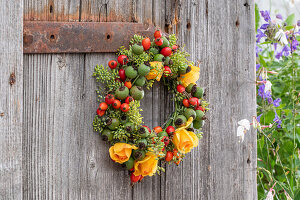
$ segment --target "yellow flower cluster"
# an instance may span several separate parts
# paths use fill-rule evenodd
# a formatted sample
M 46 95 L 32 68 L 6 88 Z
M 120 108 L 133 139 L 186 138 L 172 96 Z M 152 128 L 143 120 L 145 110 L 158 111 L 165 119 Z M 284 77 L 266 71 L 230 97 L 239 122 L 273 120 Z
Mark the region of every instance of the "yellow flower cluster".
M 158 160 L 157 156 L 153 153 L 151 152 L 147 152 L 145 157 L 143 160 L 139 161 L 135 161 L 134 166 L 135 172 L 134 170 L 134 175 L 137 176 L 141 175 L 144 176 L 153 176 L 157 170 Z M 110 147 L 109 151 L 111 159 L 116 162 L 121 164 L 129 160 L 130 157 L 133 149 L 137 149 L 138 148 L 134 146 L 129 144 L 123 143 L 116 143 L 116 144 L 111 147 Z
M 198 146 L 198 138 L 195 133 L 194 133 L 191 131 L 187 131 L 186 128 L 192 123 L 193 119 L 191 116 L 187 122 L 186 122 L 185 126 L 183 126 L 175 130 L 174 136 L 172 141 L 178 150 L 179 151 L 183 153 L 187 153 L 191 151 L 191 149 Z

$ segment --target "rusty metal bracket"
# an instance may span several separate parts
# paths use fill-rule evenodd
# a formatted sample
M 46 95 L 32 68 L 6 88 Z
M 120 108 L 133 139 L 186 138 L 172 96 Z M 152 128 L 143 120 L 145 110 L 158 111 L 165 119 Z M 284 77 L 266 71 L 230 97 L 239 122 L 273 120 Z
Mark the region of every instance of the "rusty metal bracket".
M 130 40 L 134 34 L 139 34 L 145 36 L 152 37 L 155 30 L 153 25 L 146 27 L 140 23 L 109 22 L 51 22 L 47 21 L 43 22 L 31 21 L 24 21 L 23 40 L 23 53 L 83 53 L 106 52 L 116 52 L 120 46 L 128 46 Z

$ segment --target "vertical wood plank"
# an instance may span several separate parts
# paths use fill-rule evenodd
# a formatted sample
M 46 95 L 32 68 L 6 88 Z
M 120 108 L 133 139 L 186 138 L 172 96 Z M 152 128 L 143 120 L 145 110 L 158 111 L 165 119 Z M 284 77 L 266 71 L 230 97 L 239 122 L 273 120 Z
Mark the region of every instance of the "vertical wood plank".
M 23 199 L 80 199 L 82 186 L 81 175 L 84 161 L 81 155 L 83 145 L 81 132 L 83 132 L 83 110 L 82 99 L 84 75 L 84 56 L 79 54 L 61 54 L 59 55 L 53 54 L 33 55 L 24 55 L 24 98 L 23 149 Z M 65 1 L 51 0 L 36 1 L 28 0 L 24 0 L 24 20 L 61 21 L 80 21 L 79 8 L 80 10 L 80 0 Z
M 199 84 L 206 88 L 207 99 L 211 102 L 208 122 L 204 127 L 204 136 L 200 143 L 199 147 L 187 156 L 179 168 L 171 166 L 167 168 L 166 193 L 166 199 L 256 199 L 256 137 L 255 132 L 247 133 L 247 141 L 239 145 L 236 135 L 237 121 L 244 118 L 251 118 L 255 113 L 255 85 L 251 81 L 255 78 L 254 65 L 254 4 L 248 2 L 249 6 L 244 6 L 244 2 L 239 0 L 233 1 L 194 1 L 190 0 L 178 2 L 179 22 L 176 28 L 180 41 L 186 45 L 186 50 L 191 53 L 191 58 L 195 61 L 200 61 L 201 72 Z M 171 183 L 181 183 L 175 186 Z M 249 157 L 250 163 L 246 163 Z
M 23 99 L 23 71 L 22 67 L 23 63 L 23 38 L 22 34 L 23 30 L 23 1 L 13 1 L 5 0 L 0 2 L 0 199 L 22 199 L 22 121 Z

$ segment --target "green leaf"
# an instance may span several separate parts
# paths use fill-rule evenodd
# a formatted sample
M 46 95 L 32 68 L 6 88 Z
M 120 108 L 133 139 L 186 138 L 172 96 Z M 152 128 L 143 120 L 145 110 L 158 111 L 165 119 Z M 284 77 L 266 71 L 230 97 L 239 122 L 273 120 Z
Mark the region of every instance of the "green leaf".
M 259 55 L 259 57 L 260 63 L 264 66 L 262 67 L 267 67 L 266 63 L 262 55 Z
M 260 15 L 258 6 L 255 2 L 255 31 L 257 31 L 259 25 L 260 19 Z
M 294 26 L 290 25 L 292 26 L 286 26 L 285 28 L 286 30 L 290 30 L 294 28 Z
M 294 25 L 295 15 L 296 14 L 293 14 L 289 15 L 285 21 L 285 23 L 288 25 L 286 26 L 290 26 Z

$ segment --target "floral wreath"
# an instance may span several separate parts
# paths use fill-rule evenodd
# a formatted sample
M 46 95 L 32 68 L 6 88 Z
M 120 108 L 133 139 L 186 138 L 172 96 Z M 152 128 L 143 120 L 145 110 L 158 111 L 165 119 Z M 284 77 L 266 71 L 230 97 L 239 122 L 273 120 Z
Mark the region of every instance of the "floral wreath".
M 139 182 L 146 176 L 150 176 L 165 170 L 158 165 L 159 160 L 167 162 L 173 162 L 178 165 L 186 153 L 190 152 L 193 148 L 198 146 L 199 140 L 202 136 L 201 130 L 205 119 L 205 114 L 208 109 L 208 102 L 203 100 L 204 92 L 203 88 L 196 85 L 196 81 L 199 79 L 200 68 L 186 58 L 190 55 L 176 44 L 177 39 L 175 35 L 163 36 L 160 30 L 154 32 L 154 39 L 146 38 L 139 35 L 134 35 L 130 42 L 129 50 L 122 46 L 118 51 L 118 56 L 117 60 L 112 60 L 108 62 L 109 68 L 97 65 L 93 74 L 97 82 L 101 82 L 96 91 L 100 104 L 93 122 L 93 126 L 95 131 L 101 134 L 103 140 L 110 142 L 109 154 L 112 160 L 123 165 L 129 170 L 130 174 L 131 183 Z M 142 117 L 140 113 L 140 100 L 144 98 L 144 89 L 150 89 L 155 81 L 160 81 L 162 80 L 164 84 L 173 94 L 175 105 L 175 110 L 163 125 L 155 127 L 151 130 L 148 126 L 143 125 Z

